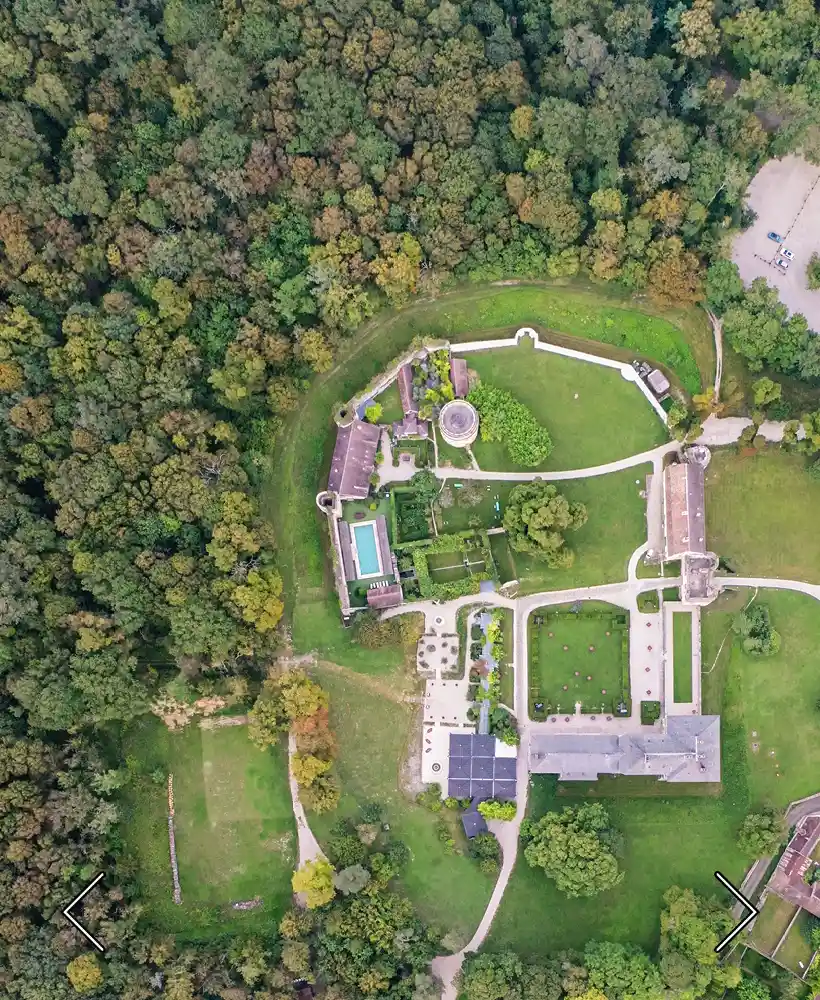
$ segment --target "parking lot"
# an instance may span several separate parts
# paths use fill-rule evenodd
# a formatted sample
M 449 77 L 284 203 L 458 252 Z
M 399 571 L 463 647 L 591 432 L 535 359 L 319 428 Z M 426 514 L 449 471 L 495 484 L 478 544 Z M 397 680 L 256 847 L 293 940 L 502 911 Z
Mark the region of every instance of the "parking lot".
M 812 253 L 820 251 L 820 168 L 796 156 L 789 156 L 766 164 L 752 180 L 747 193 L 747 204 L 758 214 L 755 224 L 735 240 L 732 256 L 746 284 L 758 277 L 763 277 L 773 286 L 778 288 L 781 299 L 792 312 L 802 313 L 807 319 L 811 328 L 820 333 L 820 291 L 812 291 L 807 288 L 806 268 Z M 779 255 L 779 246 L 766 235 L 773 230 L 785 239 L 784 245 L 793 252 L 794 258 L 785 272 L 774 261 Z

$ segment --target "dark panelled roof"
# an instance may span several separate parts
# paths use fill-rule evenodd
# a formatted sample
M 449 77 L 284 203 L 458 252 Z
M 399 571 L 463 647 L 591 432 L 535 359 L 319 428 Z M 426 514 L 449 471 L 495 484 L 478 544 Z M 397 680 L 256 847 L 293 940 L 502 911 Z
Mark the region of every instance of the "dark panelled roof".
M 348 523 L 341 520 L 338 526 L 344 575 L 346 581 L 353 581 L 356 577 L 355 562 L 353 558 L 351 542 L 350 527 Z
M 328 490 L 336 494 L 343 499 L 363 499 L 368 496 L 370 485 L 369 480 L 375 466 L 375 457 L 381 432 L 378 426 L 355 419 L 348 425 L 339 427 L 328 479 Z
M 516 757 L 496 757 L 496 740 L 494 736 L 470 734 L 450 734 L 448 794 L 452 797 L 461 798 L 485 799 L 490 798 L 515 799 Z

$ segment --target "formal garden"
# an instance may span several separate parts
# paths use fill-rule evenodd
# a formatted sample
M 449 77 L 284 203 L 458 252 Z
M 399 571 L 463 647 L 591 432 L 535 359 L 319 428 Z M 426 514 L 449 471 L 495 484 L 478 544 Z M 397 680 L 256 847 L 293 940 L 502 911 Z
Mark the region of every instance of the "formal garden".
M 536 610 L 529 618 L 529 709 L 531 718 L 539 720 L 554 714 L 574 714 L 576 704 L 580 702 L 582 713 L 590 714 L 628 716 L 630 711 L 628 612 L 599 602 L 580 602 L 575 605 Z

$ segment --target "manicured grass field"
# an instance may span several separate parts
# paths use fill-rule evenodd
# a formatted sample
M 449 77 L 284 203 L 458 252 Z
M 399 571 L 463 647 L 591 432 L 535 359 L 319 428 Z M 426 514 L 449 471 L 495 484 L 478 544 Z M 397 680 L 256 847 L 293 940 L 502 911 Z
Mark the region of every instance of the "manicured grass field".
M 692 701 L 693 694 L 692 685 L 692 614 L 685 612 L 673 613 L 673 698 L 676 703 L 688 703 Z
M 524 324 L 539 324 L 562 332 L 550 338 L 580 350 L 605 351 L 628 361 L 637 354 L 668 365 L 693 392 L 712 375 L 714 360 L 713 342 L 706 317 L 697 309 L 661 311 L 646 301 L 637 302 L 613 287 L 581 281 L 539 285 L 469 287 L 398 312 L 382 313 L 359 332 L 335 367 L 317 379 L 277 440 L 262 492 L 263 512 L 276 529 L 278 557 L 285 584 L 286 620 L 292 624 L 295 650 L 322 649 L 336 612 L 327 560 L 327 528 L 315 505 L 315 495 L 325 481 L 336 434 L 331 415 L 335 402 L 352 397 L 417 335 L 430 334 L 460 340 L 497 336 Z M 351 665 L 357 665 L 356 649 L 337 639 L 332 643 Z
M 754 803 L 771 802 L 779 806 L 817 791 L 817 775 L 820 770 L 820 741 L 816 740 L 818 714 L 816 704 L 820 695 L 820 676 L 817 669 L 817 651 L 820 646 L 820 602 L 799 593 L 761 590 L 756 599 L 768 605 L 773 625 L 782 635 L 782 648 L 774 657 L 756 658 L 743 653 L 735 641 L 727 655 L 730 684 L 738 691 L 732 702 L 743 722 L 749 763 L 751 796 Z M 708 622 L 712 614 L 723 615 L 725 628 L 728 623 L 726 613 L 707 611 L 703 620 Z M 744 590 L 744 604 L 752 595 L 752 591 Z M 704 667 L 711 662 L 704 657 Z
M 505 608 L 502 612 L 502 631 L 504 647 L 504 659 L 500 665 L 500 676 L 501 700 L 509 709 L 514 710 L 514 678 L 513 655 L 513 612 Z
M 532 690 L 537 692 L 538 700 L 544 702 L 546 712 L 574 712 L 576 702 L 581 702 L 583 712 L 610 711 L 613 698 L 620 699 L 622 684 L 622 629 L 613 628 L 610 618 L 600 619 L 579 615 L 570 619 L 559 617 L 545 608 L 534 613 L 544 618 L 544 624 L 536 626 L 530 618 L 531 635 L 538 633 L 537 656 L 530 656 Z M 617 608 L 605 606 L 602 610 L 612 615 L 623 613 Z
M 813 951 L 806 934 L 810 916 L 807 910 L 802 910 L 790 929 L 785 940 L 777 952 L 776 959 L 779 963 L 791 969 L 797 976 L 802 976 L 811 960 Z
M 716 450 L 707 472 L 707 527 L 709 544 L 735 572 L 745 575 L 778 577 L 820 584 L 820 533 L 815 530 L 814 515 L 820 508 L 820 482 L 808 477 L 803 457 L 772 449 L 747 456 Z
M 692 797 L 690 792 L 675 799 L 676 789 L 653 782 L 650 796 L 601 799 L 625 841 L 625 853 L 620 862 L 626 878 L 618 888 L 590 899 L 566 899 L 540 870 L 530 868 L 521 855 L 492 928 L 487 948 L 493 951 L 512 949 L 535 960 L 544 954 L 566 948 L 582 948 L 590 940 L 622 941 L 655 950 L 659 940 L 659 918 L 664 891 L 675 883 L 712 896 L 718 891 L 713 872 L 720 869 L 730 879 L 740 878 L 747 864 L 735 846 L 736 824 L 742 817 L 721 798 Z M 572 804 L 571 799 L 556 796 L 554 778 L 535 776 L 529 813 L 536 818 L 549 810 Z
M 588 468 L 652 449 L 668 439 L 666 429 L 637 386 L 624 380 L 618 371 L 534 349 L 531 339 L 527 338 L 517 347 L 465 354 L 469 368 L 477 372 L 481 379 L 509 392 L 532 411 L 537 421 L 548 429 L 555 449 L 539 468 L 546 469 Z M 482 470 L 508 471 L 519 468 L 509 457 L 504 442 L 483 442 L 479 436 L 472 449 Z
M 462 945 L 469 939 L 479 923 L 495 881 L 479 871 L 476 864 L 465 856 L 447 855 L 434 829 L 439 816 L 417 805 L 401 789 L 399 783 L 408 743 L 418 746 L 420 733 L 417 707 L 388 700 L 357 682 L 330 671 L 319 669 L 314 674 L 331 696 L 331 723 L 339 740 L 339 753 L 336 763 L 343 793 L 339 808 L 335 813 L 310 818 L 311 826 L 321 842 L 326 840 L 334 824 L 342 816 L 355 816 L 360 805 L 371 800 L 384 804 L 392 835 L 404 842 L 411 850 L 412 859 L 402 878 L 403 887 L 423 918 L 446 931 L 450 930 Z M 460 851 L 466 851 L 466 840 L 459 832 L 457 844 Z
M 124 792 L 122 832 L 127 854 L 134 858 L 146 920 L 159 931 L 176 934 L 183 939 L 209 938 L 229 929 L 232 934 L 274 928 L 291 900 L 290 878 L 296 861 L 296 833 L 287 781 L 286 753 L 282 746 L 262 753 L 249 742 L 244 725 L 204 731 L 194 724 L 173 734 L 155 717 L 146 717 L 132 725 L 123 738 L 122 754 L 135 776 Z M 168 839 L 166 777 L 173 773 L 176 843 L 183 902 L 179 907 L 173 901 Z M 233 911 L 230 902 L 252 899 L 261 895 L 264 906 L 252 911 Z
M 752 931 L 751 938 L 756 948 L 765 954 L 770 955 L 786 930 L 797 908 L 795 905 L 775 895 L 770 893 L 760 911 L 760 915 L 756 918 Z

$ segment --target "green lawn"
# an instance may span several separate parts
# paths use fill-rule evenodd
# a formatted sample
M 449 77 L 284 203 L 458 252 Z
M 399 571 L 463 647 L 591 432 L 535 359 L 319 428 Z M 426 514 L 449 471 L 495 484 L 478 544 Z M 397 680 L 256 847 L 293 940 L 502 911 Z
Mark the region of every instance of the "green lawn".
M 290 879 L 296 860 L 296 833 L 287 781 L 286 753 L 282 746 L 263 753 L 250 743 L 244 726 L 205 731 L 194 725 L 173 734 L 155 717 L 143 717 L 125 732 L 121 754 L 135 777 L 124 791 L 122 833 L 126 855 L 133 858 L 147 922 L 161 932 L 179 935 L 182 939 L 210 938 L 224 931 L 242 933 L 274 928 L 291 899 Z M 176 844 L 183 902 L 179 907 L 173 901 L 168 839 L 166 778 L 170 771 L 174 778 Z M 228 904 L 260 895 L 265 905 L 253 911 L 233 911 Z
M 789 968 L 798 976 L 802 976 L 812 958 L 813 950 L 807 938 L 807 929 L 810 922 L 810 914 L 804 909 L 799 915 L 790 929 L 785 940 L 777 952 L 776 961 Z
M 390 424 L 402 420 L 404 415 L 397 381 L 394 380 L 385 390 L 376 397 L 376 401 L 383 406 L 383 411 L 379 423 L 384 424 Z
M 501 534 L 495 534 L 489 536 L 492 555 L 499 573 L 499 579 L 502 584 L 509 582 L 515 579 L 515 569 L 508 544 L 505 535 Z
M 757 949 L 765 954 L 770 955 L 777 945 L 788 926 L 797 908 L 796 905 L 770 893 L 760 911 L 760 915 L 756 919 L 751 934 L 751 939 Z
M 570 619 L 559 617 L 545 608 L 534 614 L 543 617 L 544 623 L 536 626 L 530 618 L 530 636 L 537 636 L 537 655 L 531 655 L 531 700 L 543 701 L 546 713 L 557 712 L 574 713 L 576 702 L 581 702 L 583 712 L 610 712 L 614 701 L 620 701 L 622 690 L 622 629 L 613 628 L 610 618 L 598 619 L 581 614 Z M 600 609 L 609 615 L 624 614 L 620 609 L 605 604 Z
M 676 883 L 711 896 L 717 892 L 713 872 L 720 869 L 729 879 L 741 879 L 746 863 L 735 848 L 737 813 L 721 798 L 693 797 L 687 787 L 682 797 L 671 797 L 677 790 L 653 781 L 650 796 L 602 799 L 625 840 L 625 853 L 620 861 L 626 877 L 617 889 L 589 899 L 566 899 L 538 869 L 531 869 L 521 855 L 492 928 L 487 948 L 492 951 L 513 949 L 532 960 L 565 948 L 582 948 L 590 939 L 634 943 L 654 952 L 659 942 L 659 917 L 664 890 Z M 530 814 L 537 818 L 548 810 L 572 803 L 564 797 L 557 797 L 554 777 L 537 776 L 533 780 Z
M 692 614 L 688 612 L 673 613 L 673 695 L 675 703 L 688 703 L 692 701 L 693 694 L 692 685 Z
M 501 700 L 509 709 L 514 710 L 514 683 L 513 648 L 514 639 L 513 634 L 513 612 L 509 609 L 502 609 L 502 631 L 504 647 L 504 659 L 500 665 L 500 678 Z
M 750 772 L 750 789 L 753 802 L 782 805 L 815 792 L 820 764 L 820 742 L 815 737 L 818 724 L 817 702 L 820 697 L 820 676 L 817 669 L 817 652 L 820 647 L 820 603 L 803 594 L 778 591 L 759 591 L 757 600 L 768 604 L 774 627 L 782 634 L 782 648 L 774 657 L 754 658 L 743 653 L 735 642 L 729 650 L 727 670 L 737 692 L 733 705 L 744 725 Z M 728 613 L 719 610 L 703 615 L 707 623 L 714 613 L 724 619 L 716 627 L 719 632 L 728 625 Z M 753 592 L 746 590 L 743 595 L 747 601 Z M 712 662 L 704 656 L 704 668 Z
M 709 544 L 734 571 L 742 575 L 769 576 L 820 583 L 820 532 L 815 530 L 813 515 L 820 509 L 820 482 L 808 477 L 803 457 L 772 449 L 746 456 L 717 450 L 707 471 L 707 527 Z
M 402 879 L 403 887 L 424 919 L 454 934 L 460 944 L 466 943 L 478 925 L 492 890 L 494 880 L 482 874 L 471 860 L 464 856 L 448 856 L 434 829 L 439 815 L 418 806 L 399 789 L 399 779 L 408 745 L 418 745 L 420 729 L 417 706 L 398 704 L 337 673 L 319 669 L 314 674 L 330 695 L 331 722 L 339 741 L 337 771 L 343 791 L 339 809 L 329 815 L 310 817 L 311 826 L 321 842 L 325 842 L 333 825 L 343 815 L 355 816 L 360 805 L 368 801 L 380 801 L 385 807 L 392 835 L 404 842 L 412 852 L 412 859 Z M 457 846 L 462 851 L 467 850 L 463 834 L 459 832 Z
M 418 303 L 404 310 L 382 313 L 360 330 L 336 365 L 317 379 L 275 443 L 262 491 L 262 511 L 275 528 L 280 569 L 285 583 L 286 620 L 292 624 L 294 646 L 298 652 L 323 647 L 337 614 L 327 558 L 327 528 L 315 505 L 315 495 L 325 481 L 335 438 L 331 414 L 337 401 L 351 398 L 417 335 L 446 336 L 453 340 L 477 339 L 498 336 L 524 324 L 553 329 L 550 339 L 584 350 L 601 351 L 628 360 L 638 354 L 668 365 L 674 374 L 694 392 L 712 377 L 714 358 L 712 337 L 704 314 L 698 309 L 662 311 L 647 301 L 635 301 L 614 287 L 581 281 L 535 285 L 466 287 L 431 302 Z M 355 667 L 359 664 L 356 647 L 336 638 L 334 656 Z
M 528 337 L 518 347 L 465 354 L 469 367 L 477 372 L 481 379 L 507 391 L 531 409 L 538 422 L 548 428 L 555 449 L 539 468 L 550 470 L 593 467 L 651 449 L 669 439 L 666 429 L 637 386 L 624 380 L 619 371 L 537 350 Z M 520 468 L 509 458 L 504 442 L 485 442 L 478 438 L 472 449 L 482 469 L 504 471 Z

